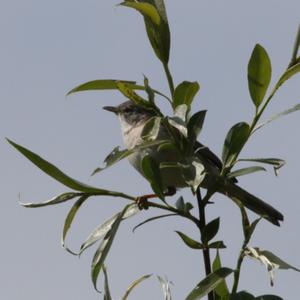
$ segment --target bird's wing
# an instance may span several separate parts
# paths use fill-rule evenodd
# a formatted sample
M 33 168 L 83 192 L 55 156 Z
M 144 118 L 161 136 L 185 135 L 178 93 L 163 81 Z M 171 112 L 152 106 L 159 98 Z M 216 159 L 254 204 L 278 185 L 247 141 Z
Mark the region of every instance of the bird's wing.
M 195 147 L 195 152 L 203 158 L 211 163 L 211 164 L 215 166 L 220 170 L 221 170 L 223 165 L 221 160 L 219 159 L 217 155 L 213 153 L 210 149 L 199 142 L 196 142 Z

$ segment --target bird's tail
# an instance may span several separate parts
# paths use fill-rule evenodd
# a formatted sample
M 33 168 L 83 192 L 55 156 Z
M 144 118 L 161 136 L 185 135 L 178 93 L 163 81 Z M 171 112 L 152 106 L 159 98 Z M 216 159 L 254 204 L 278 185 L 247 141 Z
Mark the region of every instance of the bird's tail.
M 284 217 L 281 213 L 270 205 L 238 186 L 235 184 L 231 183 L 222 188 L 221 188 L 220 192 L 225 195 L 226 195 L 238 204 L 241 204 L 247 208 L 261 216 L 269 221 L 275 225 L 280 226 L 279 221 L 283 221 Z

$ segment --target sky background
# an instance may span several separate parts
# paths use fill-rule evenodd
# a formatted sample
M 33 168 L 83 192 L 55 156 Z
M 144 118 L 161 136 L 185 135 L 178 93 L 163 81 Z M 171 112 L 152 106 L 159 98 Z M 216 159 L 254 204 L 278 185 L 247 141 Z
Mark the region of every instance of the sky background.
M 60 245 L 60 236 L 64 220 L 71 203 L 47 208 L 25 209 L 18 204 L 19 194 L 21 202 L 40 202 L 69 190 L 40 171 L 12 148 L 3 138 L 8 137 L 41 155 L 76 179 L 104 188 L 122 191 L 134 195 L 150 192 L 148 184 L 125 160 L 91 179 L 89 175 L 103 160 L 113 147 L 122 144 L 118 120 L 100 108 L 105 105 L 117 105 L 125 99 L 116 92 L 87 92 L 65 97 L 68 91 L 79 84 L 94 79 L 109 78 L 135 80 L 141 83 L 145 74 L 154 88 L 167 92 L 167 84 L 159 62 L 153 54 L 146 37 L 142 18 L 132 10 L 114 6 L 119 2 L 104 0 L 1 0 L 0 33 L 1 38 L 0 57 L 0 138 L 1 170 L 0 232 L 2 243 L 0 259 L 0 296 L 4 300 L 102 299 L 93 289 L 90 278 L 90 264 L 95 247 L 88 251 L 79 259 L 67 253 Z M 225 135 L 232 125 L 241 121 L 250 121 L 254 110 L 248 91 L 246 73 L 248 60 L 255 44 L 259 43 L 267 49 L 273 64 L 272 85 L 289 63 L 295 35 L 300 19 L 300 4 L 298 0 L 248 1 L 230 0 L 226 1 L 170 0 L 166 2 L 172 35 L 170 67 L 176 84 L 184 80 L 199 81 L 201 89 L 194 104 L 194 110 L 208 109 L 201 140 L 220 156 Z M 146 218 L 160 213 L 151 209 L 123 223 L 107 260 L 107 265 L 113 297 L 118 300 L 131 282 L 142 275 L 151 273 L 165 276 L 175 284 L 172 288 L 174 299 L 183 299 L 204 276 L 201 253 L 187 248 L 173 231 L 180 230 L 197 239 L 197 231 L 186 221 L 174 217 L 143 226 L 133 234 L 131 228 Z M 253 136 L 241 157 L 276 157 L 287 159 L 287 164 L 276 178 L 270 168 L 267 173 L 259 173 L 239 179 L 241 185 L 272 204 L 285 215 L 285 221 L 279 229 L 266 221 L 262 221 L 250 245 L 271 250 L 291 264 L 300 267 L 299 254 L 300 241 L 298 232 L 300 207 L 299 194 L 299 136 L 300 116 L 297 112 L 271 124 Z M 243 266 L 240 289 L 247 289 L 256 295 L 276 293 L 286 300 L 294 300 L 299 290 L 300 274 L 290 271 L 276 271 L 275 286 L 271 289 L 266 270 L 256 262 L 246 259 Z M 242 240 L 239 211 L 230 200 L 218 195 L 208 213 L 208 220 L 221 215 L 221 230 L 216 239 L 223 239 L 228 248 L 221 251 L 224 266 L 234 267 Z M 128 201 L 103 197 L 90 199 L 79 212 L 66 243 L 75 251 L 94 227 L 121 209 Z M 300 75 L 286 83 L 274 98 L 264 118 L 295 105 L 300 101 Z M 154 277 L 141 285 L 131 296 L 132 300 L 163 299 L 158 281 Z M 181 191 L 187 200 L 194 201 L 189 191 Z

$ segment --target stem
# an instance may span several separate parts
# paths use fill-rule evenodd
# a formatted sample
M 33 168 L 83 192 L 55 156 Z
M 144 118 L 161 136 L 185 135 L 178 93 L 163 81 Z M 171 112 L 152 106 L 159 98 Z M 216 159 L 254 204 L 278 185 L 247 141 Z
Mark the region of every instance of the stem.
M 165 73 L 167 78 L 170 91 L 171 95 L 172 100 L 173 99 L 174 93 L 174 85 L 172 76 L 167 63 L 164 63 L 163 65 Z
M 200 188 L 198 188 L 196 192 L 197 199 L 199 212 L 199 217 L 198 226 L 201 235 L 201 233 L 206 224 L 205 207 L 211 194 L 207 193 L 203 200 L 202 198 Z M 211 264 L 209 248 L 204 247 L 202 251 L 205 269 L 206 276 L 207 276 L 212 272 L 211 268 Z M 208 294 L 208 300 L 215 300 L 213 291 Z
M 243 245 L 238 258 L 236 269 L 234 275 L 234 281 L 231 294 L 235 294 L 237 291 L 238 286 L 239 282 L 241 267 L 244 257 L 244 251 L 246 247 L 248 242 L 246 241 L 244 241 Z

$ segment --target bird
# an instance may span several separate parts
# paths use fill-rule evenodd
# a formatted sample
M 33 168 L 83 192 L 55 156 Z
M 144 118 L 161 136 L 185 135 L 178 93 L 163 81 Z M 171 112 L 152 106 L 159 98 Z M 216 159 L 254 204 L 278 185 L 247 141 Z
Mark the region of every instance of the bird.
M 214 187 L 216 191 L 228 197 L 240 206 L 244 206 L 250 210 L 264 218 L 275 225 L 280 226 L 280 221 L 283 221 L 284 217 L 279 211 L 267 203 L 237 185 L 237 180 L 233 178 L 228 179 L 221 176 L 222 162 L 209 148 L 196 141 L 193 152 L 197 159 L 203 166 L 205 176 L 199 187 L 208 189 Z M 104 106 L 103 109 L 113 113 L 118 116 L 119 120 L 124 144 L 127 149 L 132 149 L 144 143 L 142 136 L 145 126 L 150 119 L 161 115 L 156 110 L 146 106 L 135 103 L 130 100 L 122 103 L 116 106 Z M 145 177 L 141 164 L 141 162 L 146 152 L 158 165 L 167 164 L 180 164 L 186 160 L 186 157 L 174 148 L 167 147 L 159 151 L 158 145 L 152 145 L 145 149 L 134 151 L 128 158 L 130 163 L 139 173 Z M 170 194 L 174 194 L 176 190 L 189 186 L 184 176 L 181 168 L 160 168 L 162 183 L 165 190 L 170 192 Z M 170 132 L 162 122 L 155 140 L 171 140 Z

